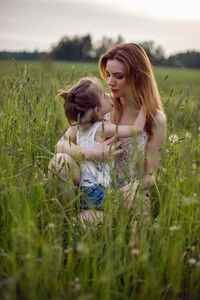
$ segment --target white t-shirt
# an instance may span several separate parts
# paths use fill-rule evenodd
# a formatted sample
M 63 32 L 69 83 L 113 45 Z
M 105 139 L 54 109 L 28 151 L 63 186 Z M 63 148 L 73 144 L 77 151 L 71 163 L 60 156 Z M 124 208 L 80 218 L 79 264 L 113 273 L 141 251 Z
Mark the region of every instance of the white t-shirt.
M 95 161 L 86 161 L 82 163 L 81 164 L 81 179 L 80 186 L 91 186 L 101 184 L 106 187 L 110 182 L 110 169 L 108 163 L 104 163 Z M 103 122 L 97 122 L 93 124 L 93 125 L 86 129 L 79 125 L 78 127 L 76 139 L 77 143 L 77 145 L 85 147 L 92 148 L 100 144 L 94 140 L 96 132 L 98 128 L 102 123 Z

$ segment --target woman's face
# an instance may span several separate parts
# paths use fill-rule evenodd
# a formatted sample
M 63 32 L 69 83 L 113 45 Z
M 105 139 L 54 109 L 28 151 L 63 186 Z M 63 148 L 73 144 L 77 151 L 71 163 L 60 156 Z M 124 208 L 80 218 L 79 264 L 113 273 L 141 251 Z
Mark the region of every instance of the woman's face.
M 122 97 L 127 98 L 127 97 L 130 93 L 130 89 L 127 78 L 127 72 L 124 64 L 118 60 L 114 59 L 115 60 L 108 60 L 106 66 L 107 82 L 110 87 L 112 93 L 115 98 Z

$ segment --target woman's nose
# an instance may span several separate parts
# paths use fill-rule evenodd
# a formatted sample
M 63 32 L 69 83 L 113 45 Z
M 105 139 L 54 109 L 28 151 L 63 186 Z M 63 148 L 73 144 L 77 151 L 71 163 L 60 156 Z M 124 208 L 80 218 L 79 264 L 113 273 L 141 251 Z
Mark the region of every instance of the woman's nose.
M 107 82 L 109 86 L 113 86 L 115 84 L 113 79 L 114 78 L 110 76 L 107 81 Z

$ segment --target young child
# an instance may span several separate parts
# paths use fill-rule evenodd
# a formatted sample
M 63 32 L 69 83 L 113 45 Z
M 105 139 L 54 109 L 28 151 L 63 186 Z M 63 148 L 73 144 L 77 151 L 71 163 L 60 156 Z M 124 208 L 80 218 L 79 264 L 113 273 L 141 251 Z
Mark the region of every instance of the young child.
M 143 129 L 145 120 L 144 113 L 141 108 L 137 121 L 133 126 L 123 125 L 117 125 L 104 122 L 104 117 L 106 114 L 111 112 L 113 105 L 110 96 L 104 92 L 102 86 L 97 78 L 82 78 L 77 84 L 67 91 L 61 90 L 57 97 L 64 99 L 64 110 L 70 126 L 77 125 L 77 133 L 76 137 L 77 145 L 91 148 L 96 146 L 107 139 L 114 136 L 117 138 L 124 137 L 129 137 L 135 133 L 141 133 Z M 81 163 L 81 177 L 80 186 L 82 193 L 81 200 L 81 204 L 84 209 L 94 208 L 99 209 L 102 207 L 105 188 L 111 183 L 110 170 L 109 164 L 106 162 L 86 161 Z

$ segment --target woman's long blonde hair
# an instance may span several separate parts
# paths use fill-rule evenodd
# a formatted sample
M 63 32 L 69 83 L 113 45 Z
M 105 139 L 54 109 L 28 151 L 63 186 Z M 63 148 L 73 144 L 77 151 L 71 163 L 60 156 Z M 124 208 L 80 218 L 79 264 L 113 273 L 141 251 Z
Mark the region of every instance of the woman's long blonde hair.
M 151 64 L 148 57 L 146 53 L 142 47 L 136 44 L 132 43 L 124 43 L 126 44 L 121 44 L 109 50 L 103 55 L 100 57 L 99 64 L 100 71 L 103 78 L 107 80 L 106 66 L 108 60 L 117 60 L 121 62 L 125 65 L 127 72 L 127 77 L 129 86 L 130 85 L 132 96 L 132 101 L 144 106 L 144 108 L 146 111 L 146 120 L 145 129 L 148 135 L 151 136 L 152 132 L 153 121 L 155 120 L 156 111 L 157 109 L 163 112 L 162 104 L 160 98 L 158 90 L 152 70 Z M 122 108 L 121 103 L 118 99 L 114 98 L 115 114 L 115 122 L 118 123 L 122 115 Z

